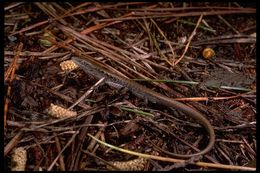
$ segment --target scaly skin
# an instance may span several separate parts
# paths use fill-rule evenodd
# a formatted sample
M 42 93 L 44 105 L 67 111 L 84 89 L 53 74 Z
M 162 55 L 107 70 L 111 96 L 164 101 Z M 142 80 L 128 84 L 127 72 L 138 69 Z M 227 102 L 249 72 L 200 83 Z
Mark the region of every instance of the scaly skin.
M 81 68 L 86 72 L 96 77 L 96 78 L 100 78 L 105 77 L 107 82 L 112 82 L 117 83 L 127 88 L 134 93 L 138 97 L 146 99 L 151 102 L 160 104 L 177 109 L 179 111 L 181 111 L 187 115 L 193 118 L 206 129 L 209 135 L 209 142 L 206 148 L 197 153 L 193 154 L 186 155 L 182 154 L 177 154 L 160 149 L 160 150 L 169 155 L 174 157 L 185 158 L 190 158 L 190 157 L 202 155 L 208 152 L 213 148 L 215 141 L 215 134 L 213 128 L 209 122 L 202 114 L 195 110 L 184 104 L 169 98 L 161 94 L 147 88 L 141 85 L 122 76 L 117 75 L 112 72 L 105 66 L 101 63 L 95 60 L 91 59 L 91 57 L 87 58 L 79 57 L 73 57 L 72 60 Z

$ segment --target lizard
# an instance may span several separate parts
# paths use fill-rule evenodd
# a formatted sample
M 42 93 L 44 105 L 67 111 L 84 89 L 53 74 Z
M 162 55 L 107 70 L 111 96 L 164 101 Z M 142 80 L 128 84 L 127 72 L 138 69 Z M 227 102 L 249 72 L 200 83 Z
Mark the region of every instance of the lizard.
M 72 57 L 72 61 L 78 65 L 82 69 L 87 73 L 99 79 L 106 77 L 105 83 L 115 83 L 123 86 L 127 88 L 135 95 L 140 98 L 145 99 L 150 102 L 155 103 L 174 108 L 186 114 L 194 119 L 201 125 L 205 128 L 209 136 L 209 140 L 208 144 L 204 149 L 199 152 L 192 154 L 180 154 L 174 153 L 160 149 L 164 153 L 174 157 L 183 158 L 190 158 L 195 156 L 199 156 L 205 154 L 211 150 L 214 146 L 215 142 L 215 133 L 213 128 L 209 121 L 198 111 L 182 103 L 163 95 L 148 88 L 123 76 L 116 74 L 110 70 L 102 63 L 89 57 L 90 58 L 76 57 Z

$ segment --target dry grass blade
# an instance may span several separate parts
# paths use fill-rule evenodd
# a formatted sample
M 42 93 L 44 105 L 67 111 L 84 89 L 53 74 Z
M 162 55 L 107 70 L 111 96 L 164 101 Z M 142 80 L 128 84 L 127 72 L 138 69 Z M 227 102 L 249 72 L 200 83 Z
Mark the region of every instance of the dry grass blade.
M 111 145 L 107 143 L 105 143 L 99 140 L 93 136 L 89 134 L 87 135 L 94 139 L 98 142 L 106 146 L 122 152 L 126 152 L 126 153 L 134 155 L 148 159 L 152 159 L 169 162 L 176 163 L 182 163 L 186 161 L 184 160 L 176 159 L 163 157 L 159 156 L 157 156 L 146 154 L 135 152 L 129 150 L 125 150 L 121 148 Z M 195 162 L 194 165 L 216 168 L 226 169 L 233 170 L 248 170 L 253 171 L 257 169 L 255 168 L 241 166 L 231 165 L 217 164 L 202 162 Z
M 177 65 L 183 58 L 188 49 L 191 42 L 191 41 L 196 34 L 196 31 L 203 17 L 203 15 L 201 15 L 197 22 L 197 23 L 193 31 L 188 39 L 188 41 L 182 54 L 180 58 L 174 62 L 174 65 Z

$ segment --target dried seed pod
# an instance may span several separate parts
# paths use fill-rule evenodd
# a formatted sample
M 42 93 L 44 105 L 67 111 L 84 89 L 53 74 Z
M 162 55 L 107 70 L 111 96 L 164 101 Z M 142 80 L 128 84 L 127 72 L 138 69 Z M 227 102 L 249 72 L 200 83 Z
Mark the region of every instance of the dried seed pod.
M 69 117 L 76 116 L 77 114 L 77 112 L 68 110 L 57 105 L 51 104 L 49 108 L 46 110 L 48 114 L 54 117 L 59 118 Z
M 205 48 L 202 53 L 203 57 L 207 59 L 211 58 L 216 55 L 215 54 L 215 53 L 213 49 L 209 48 Z
M 133 160 L 123 162 L 119 161 L 115 161 L 110 163 L 113 164 L 113 165 L 121 170 L 126 171 L 140 171 L 144 170 L 145 166 L 147 163 L 147 159 L 142 158 L 138 158 Z M 112 168 L 112 167 L 108 165 L 107 168 L 110 170 L 114 170 L 114 168 Z
M 12 165 L 11 170 L 14 171 L 25 171 L 26 164 L 27 160 L 27 154 L 26 150 L 22 147 L 17 147 L 19 148 L 14 149 L 14 151 L 12 155 Z
M 68 61 L 64 61 L 60 63 L 60 66 L 63 71 L 70 71 L 75 69 L 78 68 L 78 65 L 76 64 L 71 60 L 66 60 Z

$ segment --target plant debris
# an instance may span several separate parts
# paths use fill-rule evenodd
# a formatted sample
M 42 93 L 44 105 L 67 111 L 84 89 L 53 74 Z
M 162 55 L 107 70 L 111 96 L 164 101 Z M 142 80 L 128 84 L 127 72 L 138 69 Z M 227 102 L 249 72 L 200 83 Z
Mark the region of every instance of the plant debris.
M 4 30 L 5 35 L 4 60 L 4 81 L 5 85 L 4 116 L 4 151 L 5 170 L 47 171 L 76 171 L 89 170 L 93 171 L 117 169 L 126 170 L 142 170 L 147 171 L 172 170 L 255 170 L 256 148 L 256 4 L 247 2 L 129 2 L 37 2 L 33 3 L 7 2 L 4 8 L 5 13 Z M 105 78 L 98 80 L 77 67 L 71 60 L 77 51 L 98 61 L 107 69 L 120 76 L 124 76 L 168 97 L 179 101 L 202 113 L 213 126 L 216 134 L 216 143 L 210 152 L 198 158 L 181 161 L 166 154 L 159 149 L 180 154 L 196 153 L 204 148 L 208 139 L 203 129 L 184 114 L 176 110 L 140 99 L 116 83 L 104 84 Z M 20 169 L 12 168 L 13 150 L 19 147 L 25 148 L 27 160 L 25 158 Z M 122 148 L 117 150 L 101 144 L 89 136 L 90 134 L 105 143 Z M 147 154 L 145 159 L 141 153 L 136 160 L 130 152 L 125 153 L 121 149 Z M 56 109 L 50 112 L 50 105 Z M 147 155 L 154 156 L 147 159 Z

